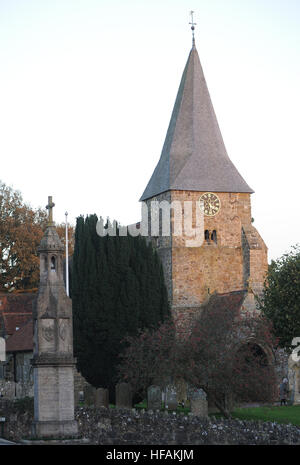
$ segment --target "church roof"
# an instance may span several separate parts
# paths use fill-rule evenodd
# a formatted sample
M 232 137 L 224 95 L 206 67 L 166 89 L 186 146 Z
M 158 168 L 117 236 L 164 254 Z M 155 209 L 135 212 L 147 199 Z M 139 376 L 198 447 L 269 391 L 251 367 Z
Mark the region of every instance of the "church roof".
M 202 308 L 208 308 L 211 312 L 215 309 L 223 309 L 228 311 L 234 314 L 238 314 L 241 309 L 247 294 L 247 290 L 241 290 L 220 294 L 216 293 L 212 294 L 207 302 L 203 304 Z
M 253 191 L 247 184 L 229 158 L 222 137 L 215 114 L 197 51 L 194 45 L 190 52 L 182 77 L 165 140 L 160 159 L 140 200 L 145 200 L 168 190 L 179 190 L 252 193 Z

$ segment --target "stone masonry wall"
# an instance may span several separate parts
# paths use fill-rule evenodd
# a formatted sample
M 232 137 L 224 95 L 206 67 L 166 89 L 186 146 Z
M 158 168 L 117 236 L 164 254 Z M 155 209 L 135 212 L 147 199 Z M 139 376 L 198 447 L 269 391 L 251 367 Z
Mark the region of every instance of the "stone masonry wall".
M 203 418 L 198 416 L 148 411 L 139 411 L 132 409 L 113 409 L 80 407 L 75 410 L 75 417 L 78 422 L 80 436 L 85 439 L 85 443 L 108 445 L 215 445 L 223 444 L 232 445 L 256 444 L 260 445 L 281 444 L 295 444 L 300 445 L 300 427 L 289 425 L 282 425 L 272 422 L 229 420 L 217 420 L 213 418 Z M 31 426 L 33 418 L 33 406 L 29 407 L 23 404 L 16 405 L 16 402 L 0 401 L 0 416 L 5 416 L 4 438 L 17 442 L 31 437 Z
M 166 192 L 152 198 L 146 201 L 147 206 L 148 210 L 148 239 L 157 250 L 159 256 L 163 266 L 165 282 L 168 294 L 169 302 L 172 303 L 173 290 L 172 287 L 172 235 L 166 236 L 162 236 L 162 212 L 159 212 L 159 231 L 158 235 L 152 235 L 153 231 L 152 230 L 151 203 L 154 202 L 165 202 L 170 205 L 171 199 L 171 192 Z M 171 223 L 169 220 L 170 226 L 170 232 L 171 230 Z
M 251 211 L 250 194 L 234 193 L 218 193 L 221 204 L 220 212 L 213 217 L 204 216 L 204 226 L 203 237 L 205 230 L 217 232 L 217 243 L 204 241 L 202 247 L 185 247 L 185 236 L 172 236 L 172 271 L 173 307 L 196 307 L 202 304 L 207 297 L 208 293 L 225 293 L 247 288 L 247 281 L 249 277 L 255 288 L 262 286 L 267 266 L 267 250 L 264 243 L 251 223 Z M 171 201 L 187 201 L 198 202 L 202 192 L 178 191 L 172 191 Z M 242 239 L 242 229 L 244 229 L 244 236 Z M 244 249 L 247 243 L 247 250 Z
M 1 379 L 0 382 L 0 397 L 3 397 L 8 399 L 12 399 L 28 397 L 33 397 L 33 383 L 32 381 L 22 382 L 16 382 L 8 380 L 5 380 Z
M 163 212 L 159 212 L 160 226 L 158 234 L 151 236 L 151 202 L 164 202 L 170 206 L 180 202 L 183 211 L 185 201 L 192 202 L 194 206 L 204 192 L 182 191 L 170 191 L 147 200 L 148 213 L 149 239 L 156 248 L 162 261 L 169 298 L 173 311 L 177 312 L 179 308 L 198 308 L 206 299 L 208 295 L 214 292 L 225 293 L 245 289 L 250 286 L 254 292 L 261 292 L 267 267 L 267 249 L 261 237 L 252 224 L 250 194 L 244 193 L 217 193 L 221 203 L 221 208 L 218 214 L 213 217 L 204 216 L 203 240 L 205 230 L 217 232 L 217 242 L 211 241 L 204 241 L 201 247 L 186 247 L 186 240 L 192 239 L 185 234 L 184 227 L 184 222 L 182 222 L 183 235 L 174 235 L 175 227 L 175 221 L 174 210 L 171 210 L 170 228 L 171 236 L 162 236 L 161 221 Z M 193 227 L 197 224 L 194 212 Z

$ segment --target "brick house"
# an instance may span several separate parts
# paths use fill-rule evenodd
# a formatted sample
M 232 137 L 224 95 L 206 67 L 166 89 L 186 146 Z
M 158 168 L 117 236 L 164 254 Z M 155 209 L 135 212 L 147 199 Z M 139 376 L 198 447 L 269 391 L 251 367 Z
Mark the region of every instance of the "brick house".
M 16 382 L 24 382 L 29 380 L 31 375 L 30 370 L 30 358 L 32 358 L 33 344 L 32 311 L 32 304 L 36 294 L 32 292 L 25 293 L 4 293 L 0 294 L 0 337 L 4 338 L 6 342 L 6 362 L 0 362 L 0 378 Z
M 9 336 L 6 342 L 6 378 L 9 378 L 17 383 L 20 382 L 22 383 L 33 382 L 32 369 L 30 360 L 32 359 L 33 353 L 33 321 L 31 318 L 12 335 Z

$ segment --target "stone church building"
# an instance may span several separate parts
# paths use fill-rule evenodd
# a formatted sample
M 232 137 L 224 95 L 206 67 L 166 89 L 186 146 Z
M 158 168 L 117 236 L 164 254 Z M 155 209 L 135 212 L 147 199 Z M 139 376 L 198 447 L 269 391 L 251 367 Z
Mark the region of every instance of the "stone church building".
M 173 315 L 186 322 L 192 319 L 202 305 L 207 302 L 212 295 L 218 296 L 220 305 L 237 305 L 250 311 L 255 309 L 255 296 L 261 293 L 268 265 L 267 256 L 267 247 L 252 222 L 251 205 L 251 196 L 254 192 L 240 174 L 228 156 L 214 110 L 194 40 L 182 77 L 159 161 L 140 199 L 150 210 L 152 201 L 166 201 L 170 204 L 175 201 L 198 203 L 201 199 L 204 210 L 203 245 L 197 247 L 187 247 L 183 237 L 174 233 L 174 215 L 170 215 L 170 236 L 159 235 L 151 236 L 151 220 L 149 224 L 149 234 L 162 260 L 167 288 Z

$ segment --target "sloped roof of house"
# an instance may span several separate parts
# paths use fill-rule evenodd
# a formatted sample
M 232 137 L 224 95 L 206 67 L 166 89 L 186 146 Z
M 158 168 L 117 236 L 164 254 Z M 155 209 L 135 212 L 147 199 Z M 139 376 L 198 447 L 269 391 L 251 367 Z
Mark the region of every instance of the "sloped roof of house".
M 32 306 L 33 300 L 37 294 L 33 293 L 23 293 L 21 294 L 0 294 L 0 336 L 10 336 L 15 333 L 16 329 L 24 325 L 28 320 L 32 319 Z
M 28 321 L 6 340 L 6 352 L 18 352 L 33 351 L 33 320 L 31 319 Z

